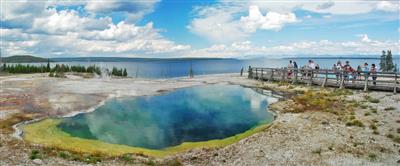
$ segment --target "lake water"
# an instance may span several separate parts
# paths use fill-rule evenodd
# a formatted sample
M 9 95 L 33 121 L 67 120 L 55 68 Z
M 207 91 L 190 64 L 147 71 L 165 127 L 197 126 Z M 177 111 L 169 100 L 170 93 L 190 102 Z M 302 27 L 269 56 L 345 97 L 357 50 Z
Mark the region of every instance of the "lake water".
M 93 112 L 79 115 L 63 119 L 59 126 L 64 131 L 76 137 L 101 140 L 106 142 L 153 149 L 161 149 L 166 147 L 178 145 L 184 142 L 190 142 L 205 141 L 215 139 L 221 139 L 241 133 L 263 123 L 270 123 L 273 119 L 273 115 L 266 110 L 269 102 L 277 101 L 277 98 L 261 94 L 252 89 L 243 87 L 236 85 L 210 85 L 196 87 L 184 88 L 154 96 L 146 96 L 117 99 L 111 99 Z
M 108 68 L 110 71 L 114 66 L 120 68 L 126 68 L 128 72 L 128 76 L 144 78 L 168 78 L 188 76 L 191 65 L 195 76 L 197 75 L 227 73 L 239 73 L 242 67 L 247 70 L 248 66 L 263 67 L 286 67 L 289 60 L 295 60 L 300 67 L 307 64 L 308 59 L 303 58 L 287 59 L 274 59 L 260 58 L 258 59 L 241 60 L 235 59 L 156 59 L 150 60 L 126 59 L 110 62 L 93 61 L 81 59 L 75 61 L 53 62 L 51 63 L 52 67 L 56 64 L 81 65 L 88 66 L 94 64 L 103 68 Z M 347 59 L 350 63 L 355 69 L 359 65 L 366 63 L 371 64 L 375 63 L 379 68 L 379 59 L 357 58 L 359 59 L 335 58 L 330 58 L 328 59 L 314 59 L 315 62 L 321 66 L 321 68 L 326 68 L 331 69 L 333 64 L 340 60 L 344 63 Z M 394 60 L 395 63 L 400 64 L 400 59 L 396 57 Z M 38 63 L 34 65 L 41 65 Z

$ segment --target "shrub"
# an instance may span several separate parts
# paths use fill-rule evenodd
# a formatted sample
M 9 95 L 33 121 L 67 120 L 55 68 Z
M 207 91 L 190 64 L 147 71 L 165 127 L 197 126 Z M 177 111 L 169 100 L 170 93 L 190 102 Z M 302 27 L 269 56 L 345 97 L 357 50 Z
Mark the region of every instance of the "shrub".
M 318 148 L 314 150 L 313 149 L 312 153 L 317 154 L 319 154 L 320 155 L 322 151 L 322 149 L 320 148 Z
M 387 107 L 383 109 L 386 111 L 396 110 L 396 108 L 394 107 Z
M 168 160 L 165 165 L 170 166 L 182 166 L 182 165 L 181 161 L 176 158 L 175 158 L 171 160 Z
M 360 127 L 364 127 L 364 125 L 361 121 L 357 120 L 353 120 L 353 124 L 356 126 Z
M 32 150 L 29 158 L 32 160 L 37 159 L 41 158 L 40 157 L 40 154 L 38 150 Z
M 58 153 L 58 156 L 65 159 L 69 158 L 69 154 L 66 152 L 62 151 Z
M 355 120 L 347 122 L 346 125 L 347 126 L 353 126 L 364 127 L 364 124 L 360 121 L 355 119 Z
M 377 126 L 373 124 L 372 123 L 369 127 L 371 128 L 369 129 L 376 130 L 377 130 Z
M 367 112 L 363 114 L 366 116 L 369 116 L 370 114 L 371 113 Z
M 393 141 L 397 143 L 400 143 L 400 137 L 398 136 L 391 139 L 393 140 Z
M 122 159 L 127 162 L 130 162 L 134 159 L 130 156 L 132 155 L 126 154 L 122 156 Z
M 376 160 L 377 156 L 376 154 L 371 153 L 367 156 L 372 160 Z

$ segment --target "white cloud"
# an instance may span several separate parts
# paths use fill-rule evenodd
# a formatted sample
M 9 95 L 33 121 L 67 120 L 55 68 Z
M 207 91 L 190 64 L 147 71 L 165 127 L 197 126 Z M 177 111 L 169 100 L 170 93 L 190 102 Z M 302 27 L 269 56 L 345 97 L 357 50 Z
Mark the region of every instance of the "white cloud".
M 334 42 L 329 40 L 311 41 L 303 41 L 286 44 L 267 47 L 265 46 L 258 46 L 252 45 L 250 41 L 240 42 L 235 42 L 229 45 L 223 44 L 217 44 L 210 47 L 191 51 L 190 55 L 194 56 L 203 57 L 206 55 L 214 57 L 231 57 L 236 58 L 260 56 L 269 57 L 295 56 L 298 55 L 307 55 L 311 56 L 316 55 L 352 55 L 356 54 L 367 55 L 376 54 L 383 50 L 389 49 L 393 50 L 394 54 L 398 54 L 400 50 L 400 41 L 381 41 L 369 39 L 367 34 L 362 34 L 364 35 L 359 35 L 361 40 L 355 41 Z
M 193 19 L 191 23 L 188 27 L 190 31 L 200 36 L 204 36 L 211 41 L 215 42 L 220 43 L 230 42 L 246 38 L 249 35 L 241 29 L 241 23 L 237 20 L 234 19 L 234 13 L 236 13 L 238 8 L 234 7 L 235 6 L 226 8 L 221 6 L 214 6 L 216 7 L 211 6 L 211 7 L 202 8 L 197 11 L 196 10 L 198 17 Z
M 358 36 L 362 37 L 361 38 L 361 41 L 364 42 L 368 43 L 372 41 L 371 38 L 370 40 L 367 34 L 362 34 Z
M 245 31 L 248 32 L 254 32 L 258 29 L 262 29 L 269 30 L 279 31 L 285 24 L 298 22 L 298 21 L 295 14 L 291 13 L 286 13 L 268 12 L 264 17 L 260 11 L 258 6 L 250 6 L 249 9 L 249 15 L 244 17 L 241 17 L 240 21 L 243 23 Z
M 397 12 L 395 11 L 399 12 L 400 10 L 400 2 L 398 1 L 381 1 L 377 4 L 376 9 L 378 10 L 390 12 Z
M 321 14 L 323 18 L 317 17 L 314 19 L 320 19 L 316 24 L 324 21 L 321 20 L 325 19 L 331 23 L 335 21 L 343 24 L 343 20 L 335 19 L 330 18 L 335 17 L 343 18 L 347 15 L 357 15 L 382 10 L 393 12 L 398 11 L 399 6 L 397 2 L 376 1 L 357 0 L 353 1 L 334 0 L 312 1 L 265 1 L 251 0 L 249 1 L 221 1 L 215 5 L 198 6 L 193 9 L 194 17 L 188 27 L 190 31 L 215 43 L 228 43 L 236 41 L 241 41 L 245 40 L 258 30 L 267 30 L 278 31 L 288 24 L 299 22 L 294 11 L 299 10 L 303 10 Z M 310 15 L 303 18 L 308 19 L 314 18 Z M 249 14 L 246 15 L 247 10 Z M 266 13 L 264 16 L 262 13 Z M 373 17 L 378 18 L 379 16 Z
M 137 1 L 115 0 L 91 0 L 86 3 L 85 10 L 86 10 L 95 14 L 102 14 L 107 13 L 118 12 L 121 14 L 125 14 L 127 17 L 126 21 L 131 22 L 135 22 L 139 20 L 145 15 L 150 13 L 154 11 L 155 5 L 161 0 L 153 0 Z
M 320 13 L 338 15 L 346 15 L 361 14 L 371 12 L 375 10 L 375 9 L 388 11 L 395 12 L 399 10 L 398 6 L 398 2 L 394 1 L 379 1 L 357 0 L 348 1 L 342 0 L 333 0 L 311 1 L 284 1 L 280 2 L 274 1 L 265 1 L 251 0 L 246 3 L 240 2 L 245 6 L 254 5 L 258 6 L 263 10 L 279 12 L 290 12 L 297 9 L 300 9 L 313 12 Z
M 178 53 L 190 49 L 191 45 L 184 45 L 178 44 L 163 37 L 155 27 L 154 29 L 152 21 L 141 27 L 131 22 L 136 21 L 145 15 L 153 11 L 158 0 L 129 2 L 124 0 L 120 1 L 114 0 L 97 1 L 48 1 L 32 2 L 28 1 L 14 2 L 5 2 L 1 1 L 2 8 L 1 13 L 1 22 L 14 27 L 14 29 L 1 28 L 1 55 L 30 54 L 44 56 L 88 56 L 92 55 L 101 56 L 145 56 L 149 57 L 166 56 L 173 53 Z M 90 13 L 83 14 L 74 9 L 56 10 L 54 7 L 60 5 L 64 6 L 77 5 L 83 5 L 85 10 Z M 108 15 L 115 12 L 123 16 L 127 17 L 124 21 L 114 24 L 111 18 L 103 15 Z M 23 22 L 22 27 L 18 29 L 15 29 L 14 23 Z
M 106 29 L 93 31 L 89 31 L 86 33 L 79 34 L 84 38 L 86 39 L 97 40 L 107 40 L 122 41 L 126 41 L 135 38 L 149 38 L 158 37 L 153 35 L 158 35 L 157 31 L 153 28 L 153 23 L 151 22 L 142 27 L 131 24 L 126 23 L 122 21 L 117 24 L 109 24 L 109 27 Z
M 248 16 L 244 16 L 240 17 L 240 19 L 235 16 L 243 12 L 242 6 L 225 6 L 221 5 L 219 6 L 210 6 L 201 8 L 197 8 L 195 12 L 197 15 L 197 17 L 193 19 L 188 28 L 190 31 L 200 36 L 205 37 L 211 41 L 217 43 L 227 43 L 245 39 L 252 33 L 256 32 L 257 29 L 278 31 L 282 29 L 284 25 L 289 23 L 293 23 L 298 21 L 294 13 L 288 13 L 268 12 L 265 16 L 261 14 L 260 9 L 256 6 L 250 6 L 248 10 Z

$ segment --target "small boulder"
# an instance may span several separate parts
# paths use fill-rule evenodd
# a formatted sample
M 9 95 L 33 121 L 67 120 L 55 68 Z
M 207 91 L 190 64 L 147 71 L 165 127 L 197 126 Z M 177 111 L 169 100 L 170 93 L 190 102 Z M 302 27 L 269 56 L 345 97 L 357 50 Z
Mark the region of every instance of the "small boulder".
M 42 165 L 43 163 L 44 162 L 40 159 L 36 159 L 32 160 L 33 163 L 38 165 Z

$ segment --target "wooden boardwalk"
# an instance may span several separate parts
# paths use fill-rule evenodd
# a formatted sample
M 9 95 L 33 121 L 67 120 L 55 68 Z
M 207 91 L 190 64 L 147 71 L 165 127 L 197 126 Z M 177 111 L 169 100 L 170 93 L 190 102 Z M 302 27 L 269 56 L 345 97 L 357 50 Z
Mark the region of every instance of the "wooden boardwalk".
M 334 87 L 342 89 L 344 88 L 355 89 L 361 89 L 365 91 L 371 90 L 384 91 L 391 91 L 394 93 L 400 92 L 400 73 L 396 72 L 386 72 L 366 73 L 364 72 L 358 73 L 336 72 L 332 70 L 322 69 L 297 69 L 277 68 L 272 68 L 250 67 L 248 73 L 248 78 L 255 79 L 263 81 L 274 81 L 285 82 L 293 84 L 297 84 L 318 85 L 324 87 Z M 373 77 L 376 77 L 376 80 L 373 80 Z

